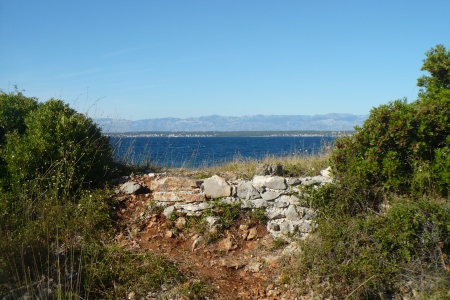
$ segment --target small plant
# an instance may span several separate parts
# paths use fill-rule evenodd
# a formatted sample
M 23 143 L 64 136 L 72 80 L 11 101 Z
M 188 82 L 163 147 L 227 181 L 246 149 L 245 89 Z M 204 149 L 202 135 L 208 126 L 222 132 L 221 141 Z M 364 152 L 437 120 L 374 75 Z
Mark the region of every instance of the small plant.
M 198 280 L 192 280 L 183 284 L 179 291 L 180 294 L 188 299 L 196 300 L 207 299 L 207 297 L 212 295 L 213 293 L 213 289 L 202 281 Z
M 288 243 L 285 239 L 281 238 L 275 238 L 272 243 L 272 247 L 275 249 L 279 249 L 283 248 L 288 245 Z

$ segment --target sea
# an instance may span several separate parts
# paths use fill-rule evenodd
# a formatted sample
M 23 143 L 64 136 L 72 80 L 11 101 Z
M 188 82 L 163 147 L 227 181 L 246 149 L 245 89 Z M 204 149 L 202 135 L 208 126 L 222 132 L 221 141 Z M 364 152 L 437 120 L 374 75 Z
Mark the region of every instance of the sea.
M 113 146 L 116 160 L 130 164 L 156 166 L 172 168 L 197 168 L 223 164 L 237 159 L 244 160 L 249 159 L 260 160 L 268 156 L 283 157 L 298 155 L 316 155 L 323 147 L 332 145 L 335 137 L 329 136 L 236 136 L 229 137 L 211 136 L 142 136 L 126 136 L 118 137 L 110 137 Z

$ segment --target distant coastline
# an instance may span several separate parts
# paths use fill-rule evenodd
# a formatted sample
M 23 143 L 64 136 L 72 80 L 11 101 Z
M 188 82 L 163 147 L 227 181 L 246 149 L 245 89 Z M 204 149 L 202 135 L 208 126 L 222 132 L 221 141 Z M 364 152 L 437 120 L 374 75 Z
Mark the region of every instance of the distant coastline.
M 335 137 L 352 135 L 355 131 L 141 131 L 137 132 L 123 132 L 105 133 L 105 135 L 113 137 L 189 137 L 279 137 L 283 136 L 292 137 L 317 137 L 326 136 Z
M 217 115 L 191 118 L 182 119 L 178 118 L 167 118 L 136 120 L 135 121 L 122 119 L 98 118 L 94 120 L 103 130 L 106 133 L 114 133 L 123 132 L 140 134 L 151 132 L 152 134 L 165 132 L 177 133 L 188 132 L 192 135 L 196 134 L 212 136 L 218 132 L 264 132 L 264 135 L 271 135 L 271 132 L 289 132 L 289 134 L 321 134 L 324 132 L 344 132 L 353 131 L 355 126 L 362 126 L 368 115 L 356 115 L 341 113 L 329 113 L 331 114 L 308 116 L 310 115 L 254 115 L 238 117 Z M 182 136 L 188 136 L 183 133 Z

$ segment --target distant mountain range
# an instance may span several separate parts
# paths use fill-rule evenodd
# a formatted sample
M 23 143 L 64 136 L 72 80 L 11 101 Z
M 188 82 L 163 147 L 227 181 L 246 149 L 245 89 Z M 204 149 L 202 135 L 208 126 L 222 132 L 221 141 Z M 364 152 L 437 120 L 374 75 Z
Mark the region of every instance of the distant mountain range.
M 133 121 L 121 119 L 116 120 L 107 118 L 94 119 L 103 129 L 105 133 L 120 132 L 161 131 L 168 131 L 170 132 L 179 131 L 278 131 L 313 130 L 318 131 L 344 131 L 353 130 L 354 125 L 361 125 L 369 115 L 358 115 L 339 113 L 331 113 L 331 114 L 308 116 L 310 115 L 258 115 L 237 117 L 216 115 L 183 119 L 179 118 L 166 118 L 146 119 Z

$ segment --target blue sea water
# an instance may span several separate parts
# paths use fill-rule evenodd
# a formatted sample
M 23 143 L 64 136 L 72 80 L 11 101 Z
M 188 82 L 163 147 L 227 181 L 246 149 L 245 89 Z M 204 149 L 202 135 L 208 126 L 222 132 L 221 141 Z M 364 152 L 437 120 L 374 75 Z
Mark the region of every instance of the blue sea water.
M 236 158 L 245 159 L 261 159 L 267 156 L 272 156 L 283 157 L 293 155 L 313 155 L 317 153 L 324 144 L 330 145 L 333 141 L 335 137 L 325 136 L 273 136 L 271 137 L 131 137 L 111 138 L 115 153 L 116 158 L 120 160 L 135 164 L 146 164 L 167 167 L 185 167 L 194 168 L 222 164 L 231 161 Z

